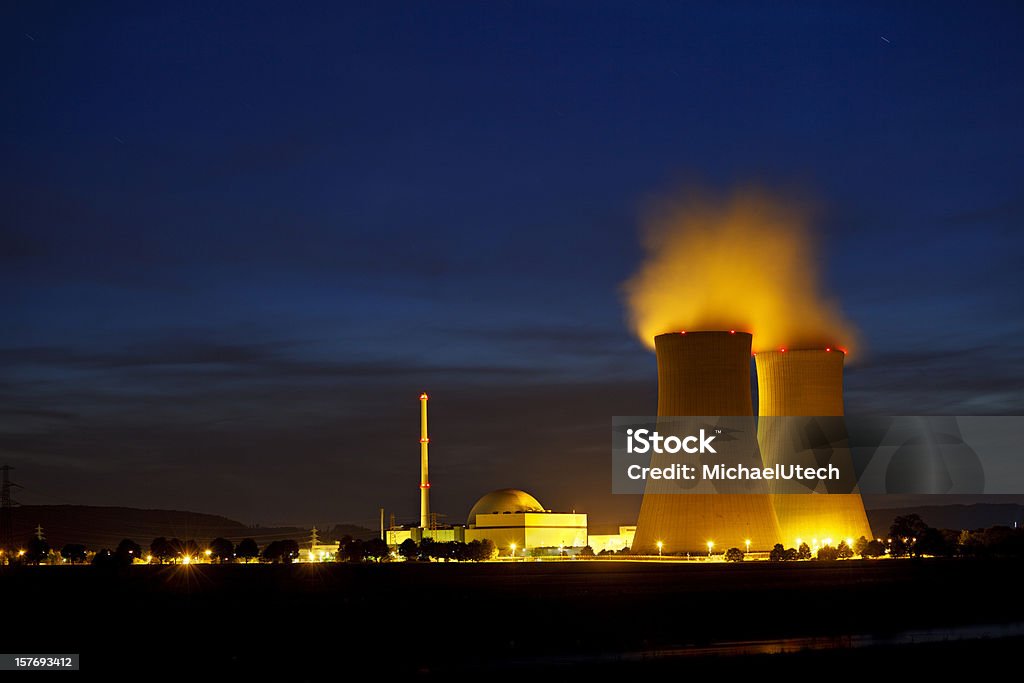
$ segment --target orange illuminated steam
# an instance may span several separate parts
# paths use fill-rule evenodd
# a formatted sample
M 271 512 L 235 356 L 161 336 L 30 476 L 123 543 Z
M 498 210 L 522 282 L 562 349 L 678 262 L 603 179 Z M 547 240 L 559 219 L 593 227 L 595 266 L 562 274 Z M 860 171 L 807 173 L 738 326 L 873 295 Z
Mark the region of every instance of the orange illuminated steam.
M 655 336 L 667 332 L 689 330 L 739 330 L 753 333 L 753 350 L 848 348 L 856 342 L 855 330 L 842 314 L 837 303 L 822 293 L 818 276 L 818 258 L 809 229 L 810 211 L 798 202 L 782 200 L 760 191 L 744 190 L 723 201 L 694 195 L 662 206 L 644 225 L 643 240 L 647 255 L 642 267 L 624 284 L 631 325 L 644 344 L 653 349 Z

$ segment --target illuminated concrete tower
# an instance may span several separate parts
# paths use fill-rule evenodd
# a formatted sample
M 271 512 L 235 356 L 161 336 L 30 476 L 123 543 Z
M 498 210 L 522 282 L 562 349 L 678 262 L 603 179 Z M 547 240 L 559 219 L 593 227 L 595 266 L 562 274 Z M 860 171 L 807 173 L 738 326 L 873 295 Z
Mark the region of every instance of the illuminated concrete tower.
M 843 372 L 845 353 L 829 347 L 824 349 L 802 350 L 787 349 L 756 354 L 759 403 L 758 439 L 765 464 L 770 466 L 785 459 L 786 463 L 818 466 L 827 460 L 852 475 L 850 455 L 845 443 L 845 429 L 842 420 L 822 420 L 816 428 L 818 444 L 810 443 L 808 434 L 791 421 L 766 419 L 776 416 L 843 416 Z M 830 539 L 833 546 L 846 539 L 873 538 L 860 494 L 782 494 L 774 493 L 771 497 L 786 547 L 796 547 L 798 539 L 811 545 Z
M 421 475 L 420 488 L 421 508 L 420 527 L 427 530 L 430 526 L 429 492 L 430 486 L 428 472 L 428 449 L 429 441 L 427 419 L 427 403 L 429 399 L 428 394 L 424 392 L 419 396 L 421 407 Z
M 754 431 L 750 379 L 751 335 L 743 332 L 715 331 L 661 334 L 655 338 L 658 372 L 658 416 L 734 416 L 749 417 L 748 437 L 753 450 Z M 658 493 L 650 481 L 642 502 L 632 549 L 635 554 L 657 554 L 659 547 L 664 552 L 708 552 L 710 542 L 716 554 L 733 547 L 754 550 L 768 550 L 781 539 L 772 506 L 767 494 L 674 494 Z

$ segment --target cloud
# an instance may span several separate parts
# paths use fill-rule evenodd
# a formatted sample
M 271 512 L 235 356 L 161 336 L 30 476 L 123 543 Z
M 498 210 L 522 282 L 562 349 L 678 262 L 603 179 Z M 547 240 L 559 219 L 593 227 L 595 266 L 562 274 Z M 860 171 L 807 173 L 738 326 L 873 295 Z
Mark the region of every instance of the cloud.
M 1024 384 L 1024 359 L 1006 352 L 1006 347 L 999 345 L 981 345 L 966 348 L 884 352 L 872 355 L 862 364 L 848 368 L 846 375 L 846 408 L 848 413 L 873 414 L 1020 414 L 1024 409 L 1024 394 L 1019 390 Z

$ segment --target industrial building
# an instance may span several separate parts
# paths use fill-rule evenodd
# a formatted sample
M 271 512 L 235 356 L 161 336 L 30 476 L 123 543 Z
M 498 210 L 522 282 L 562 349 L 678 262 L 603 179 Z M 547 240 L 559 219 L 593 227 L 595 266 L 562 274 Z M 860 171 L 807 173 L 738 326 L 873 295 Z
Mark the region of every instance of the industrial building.
M 428 394 L 424 391 L 420 395 L 420 525 L 392 526 L 383 532 L 388 546 L 396 547 L 409 538 L 418 544 L 428 538 L 436 542 L 491 540 L 502 555 L 525 554 L 545 548 L 555 554 L 564 549 L 582 548 L 587 545 L 587 514 L 574 512 L 556 512 L 546 509 L 532 495 L 517 489 L 501 489 L 488 493 L 479 499 L 469 512 L 466 525 L 438 525 L 431 514 L 429 502 L 430 483 L 428 473 L 428 456 L 430 439 L 428 432 Z
M 713 547 L 722 551 L 731 547 L 744 548 L 757 551 L 769 549 L 782 538 L 768 494 L 675 494 L 658 492 L 665 482 L 649 482 L 642 500 L 632 551 L 638 554 L 709 552 Z M 749 434 L 754 434 L 750 379 L 751 334 L 734 331 L 700 331 L 663 334 L 655 338 L 658 379 L 658 416 L 738 416 L 751 418 Z
M 845 355 L 841 350 L 826 347 L 817 350 L 791 349 L 757 353 L 755 358 L 759 397 L 758 416 L 844 416 L 843 393 L 843 374 Z M 844 539 L 873 538 L 860 493 L 801 494 L 773 492 L 771 498 L 785 546 L 797 547 L 802 541 L 812 546 L 826 543 L 837 544 Z M 802 438 L 796 421 L 761 419 L 758 424 L 758 440 L 765 463 L 768 467 L 785 458 L 786 462 L 811 466 L 822 463 L 824 458 L 852 475 L 850 451 L 840 444 L 843 434 L 829 434 L 832 445 L 827 454 L 809 447 L 801 451 L 802 460 L 794 460 L 794 446 Z M 841 419 L 831 423 L 823 421 L 822 429 L 829 430 L 843 429 Z M 770 487 L 775 489 L 779 483 L 773 482 Z
M 500 489 L 489 493 L 480 498 L 469 513 L 465 533 L 465 541 L 489 539 L 495 544 L 500 554 L 527 553 L 535 549 L 557 550 L 567 548 L 581 548 L 587 545 L 587 514 L 571 512 L 555 512 L 546 509 L 531 495 L 518 489 Z

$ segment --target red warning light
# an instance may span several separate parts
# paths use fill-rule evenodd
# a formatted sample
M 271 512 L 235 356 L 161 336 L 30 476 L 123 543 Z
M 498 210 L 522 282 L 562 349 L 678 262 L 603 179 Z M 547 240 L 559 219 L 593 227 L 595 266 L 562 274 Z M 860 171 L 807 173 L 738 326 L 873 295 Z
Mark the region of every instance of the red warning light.
M 828 352 L 831 352 L 831 347 L 827 347 L 824 349 Z
M 419 398 L 421 400 L 428 400 L 429 398 L 428 394 L 426 392 L 422 392 Z
M 687 331 L 683 330 L 679 332 L 681 333 L 679 334 L 685 335 Z
M 786 348 L 780 348 L 780 352 L 784 353 L 785 351 L 786 353 Z
M 729 330 L 730 334 L 735 334 L 736 332 L 736 330 Z

